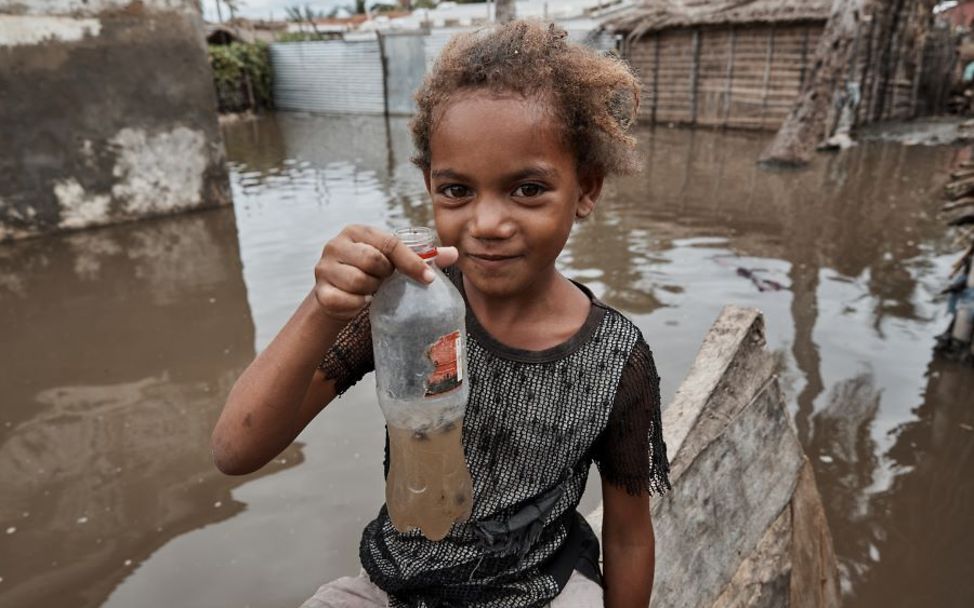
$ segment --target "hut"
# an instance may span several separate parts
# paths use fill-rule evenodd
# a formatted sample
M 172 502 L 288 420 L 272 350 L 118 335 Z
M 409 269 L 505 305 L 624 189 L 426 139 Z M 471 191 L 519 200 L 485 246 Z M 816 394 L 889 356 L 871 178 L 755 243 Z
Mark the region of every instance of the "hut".
M 828 20 L 833 0 L 808 0 L 800 2 L 781 0 L 650 0 L 606 21 L 604 28 L 624 36 L 622 51 L 641 77 L 643 92 L 640 119 L 653 122 L 759 129 L 777 129 L 788 115 L 814 62 L 817 45 Z M 930 36 L 933 15 L 930 0 L 904 0 L 872 4 L 856 33 L 854 61 L 849 74 L 859 100 L 855 116 L 857 124 L 934 112 L 943 102 L 939 80 L 953 54 L 939 37 Z M 941 44 L 936 49 L 927 48 L 933 37 Z M 935 68 L 921 78 L 925 66 Z

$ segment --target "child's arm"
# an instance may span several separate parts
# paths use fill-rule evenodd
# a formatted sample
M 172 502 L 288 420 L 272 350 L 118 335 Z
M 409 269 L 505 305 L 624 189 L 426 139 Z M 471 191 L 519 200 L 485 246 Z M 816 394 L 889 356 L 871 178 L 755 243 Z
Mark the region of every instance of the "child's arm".
M 347 322 L 359 312 L 384 279 L 396 269 L 417 280 L 424 280 L 428 270 L 421 258 L 406 247 L 393 235 L 370 227 L 350 226 L 327 244 L 315 270 L 316 285 L 271 343 L 248 367 L 233 386 L 212 435 L 212 450 L 218 469 L 229 474 L 244 474 L 257 470 L 282 451 L 300 432 L 336 395 L 335 384 L 315 368 Z M 443 248 L 444 257 L 455 257 L 455 252 Z M 438 263 L 453 263 L 437 259 Z
M 646 608 L 649 604 L 654 578 L 655 556 L 655 543 L 651 519 L 649 494 L 645 492 L 638 496 L 631 496 L 625 489 L 603 481 L 602 486 L 604 513 L 602 531 L 604 589 L 605 608 L 635 607 Z
M 669 469 L 661 423 L 659 380 L 652 354 L 647 344 L 641 338 L 630 353 L 622 374 L 608 424 L 594 447 L 594 457 L 602 478 L 603 508 L 603 524 L 602 535 L 605 607 L 648 607 L 654 580 L 655 541 L 650 512 L 650 494 L 663 494 L 670 488 L 668 473 Z

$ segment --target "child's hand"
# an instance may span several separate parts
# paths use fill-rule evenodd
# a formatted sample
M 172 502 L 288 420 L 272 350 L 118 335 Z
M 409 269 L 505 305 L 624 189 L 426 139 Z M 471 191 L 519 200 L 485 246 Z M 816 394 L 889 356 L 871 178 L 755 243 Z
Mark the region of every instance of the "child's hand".
M 396 270 L 418 281 L 425 283 L 433 282 L 435 276 L 422 259 L 392 234 L 369 226 L 350 225 L 325 245 L 323 253 L 315 268 L 315 297 L 326 313 L 333 318 L 345 320 L 352 318 L 369 302 L 381 283 Z M 454 247 L 439 247 L 436 262 L 438 266 L 443 267 L 454 263 L 459 255 Z

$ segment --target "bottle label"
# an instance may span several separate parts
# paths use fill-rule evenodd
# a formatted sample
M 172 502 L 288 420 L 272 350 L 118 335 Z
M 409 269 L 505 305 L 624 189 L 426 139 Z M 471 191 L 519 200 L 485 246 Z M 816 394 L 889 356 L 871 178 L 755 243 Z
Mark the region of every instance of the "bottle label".
M 427 350 L 427 357 L 432 361 L 434 368 L 427 379 L 426 397 L 436 396 L 459 388 L 463 379 L 463 344 L 461 334 L 459 330 L 445 335 L 436 340 Z

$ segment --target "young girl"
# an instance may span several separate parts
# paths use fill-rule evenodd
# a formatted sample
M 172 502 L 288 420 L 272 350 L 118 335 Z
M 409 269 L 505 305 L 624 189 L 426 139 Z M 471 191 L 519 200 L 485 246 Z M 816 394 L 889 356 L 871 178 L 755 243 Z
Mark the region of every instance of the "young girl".
M 555 263 L 575 222 L 593 213 L 605 176 L 631 171 L 636 165 L 634 142 L 627 133 L 638 104 L 638 82 L 623 62 L 568 42 L 563 30 L 538 23 L 517 22 L 454 37 L 417 95 L 418 113 L 412 123 L 416 157 L 432 199 L 436 229 L 443 244 L 437 261 L 463 294 L 467 305 L 469 401 L 463 423 L 463 444 L 474 487 L 473 513 L 467 522 L 455 524 L 444 540 L 433 543 L 416 532 L 396 532 L 384 506 L 363 533 L 360 549 L 363 573 L 324 585 L 304 607 L 385 606 L 533 607 L 538 606 L 648 606 L 653 581 L 654 543 L 648 496 L 668 489 L 668 465 L 660 427 L 659 380 L 649 347 L 633 323 L 557 271 Z M 285 448 L 319 411 L 373 368 L 367 305 L 382 281 L 396 269 L 419 281 L 435 280 L 423 261 L 393 236 L 376 228 L 349 226 L 327 244 L 315 270 L 316 285 L 272 343 L 251 364 L 234 386 L 213 435 L 214 460 L 222 471 L 236 475 L 256 470 Z M 602 539 L 604 573 L 599 573 L 599 541 L 576 511 L 593 460 L 601 473 L 604 508 Z

